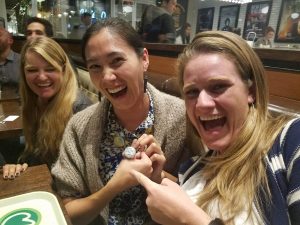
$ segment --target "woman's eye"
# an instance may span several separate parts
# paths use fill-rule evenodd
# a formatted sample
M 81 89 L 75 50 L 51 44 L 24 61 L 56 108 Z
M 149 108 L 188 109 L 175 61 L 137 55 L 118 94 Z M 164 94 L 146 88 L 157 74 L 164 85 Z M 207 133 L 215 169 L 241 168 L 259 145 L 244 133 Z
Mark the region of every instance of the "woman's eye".
M 89 71 L 94 72 L 99 71 L 101 67 L 99 65 L 93 64 L 94 65 L 89 65 L 88 68 Z
M 111 63 L 113 66 L 120 66 L 124 61 L 125 60 L 121 57 L 120 57 L 113 59 Z
M 191 98 L 189 99 L 194 98 L 195 98 L 199 96 L 200 91 L 197 89 L 193 89 L 186 91 L 184 94 L 184 96 L 187 98 Z
M 46 68 L 45 71 L 48 72 L 55 72 L 56 70 L 56 69 L 52 67 L 50 68 Z
M 34 73 L 38 71 L 39 70 L 35 69 L 31 68 L 33 69 L 29 68 L 25 70 L 27 71 L 25 72 L 30 73 Z
M 223 84 L 217 84 L 213 85 L 210 89 L 213 93 L 220 93 L 224 92 L 227 88 L 227 85 Z

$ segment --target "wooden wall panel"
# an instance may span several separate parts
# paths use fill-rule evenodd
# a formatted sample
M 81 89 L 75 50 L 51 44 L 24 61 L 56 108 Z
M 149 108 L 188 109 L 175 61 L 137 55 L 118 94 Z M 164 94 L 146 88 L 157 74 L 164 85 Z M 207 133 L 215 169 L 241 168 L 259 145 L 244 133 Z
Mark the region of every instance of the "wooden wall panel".
M 276 71 L 274 70 L 266 69 L 266 73 L 269 84 L 270 95 L 279 96 L 280 96 L 294 100 L 300 101 L 300 72 L 296 73 L 297 72 L 287 71 Z
M 176 58 L 166 57 L 151 55 L 150 54 L 149 59 L 150 63 L 148 69 L 149 72 L 151 72 L 163 74 L 171 76 L 176 76 L 176 68 L 175 70 L 176 62 Z

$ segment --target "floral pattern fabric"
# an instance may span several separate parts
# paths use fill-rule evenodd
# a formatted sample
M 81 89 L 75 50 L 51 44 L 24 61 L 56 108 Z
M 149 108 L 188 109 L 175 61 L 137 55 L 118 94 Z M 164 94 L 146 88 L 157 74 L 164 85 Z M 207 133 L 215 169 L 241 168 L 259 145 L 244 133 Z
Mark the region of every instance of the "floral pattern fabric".
M 149 111 L 147 117 L 138 127 L 134 132 L 130 132 L 120 125 L 111 105 L 108 112 L 108 120 L 100 146 L 99 173 L 105 184 L 109 181 L 114 174 L 122 158 L 122 152 L 126 147 L 131 145 L 132 141 L 145 133 L 149 134 L 153 133 L 154 113 L 152 97 L 148 91 L 147 93 L 150 99 Z M 109 204 L 109 225 L 138 225 L 143 224 L 146 221 L 151 219 L 146 206 L 145 201 L 147 194 L 145 190 L 140 186 L 135 186 L 117 195 Z

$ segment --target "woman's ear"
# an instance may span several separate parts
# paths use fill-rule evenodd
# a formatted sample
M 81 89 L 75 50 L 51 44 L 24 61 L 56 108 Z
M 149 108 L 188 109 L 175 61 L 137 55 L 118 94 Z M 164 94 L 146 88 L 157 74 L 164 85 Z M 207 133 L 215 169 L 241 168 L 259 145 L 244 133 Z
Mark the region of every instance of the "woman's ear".
M 143 53 L 143 69 L 145 73 L 148 69 L 149 63 L 149 57 L 148 52 L 146 48 L 144 48 Z
M 252 80 L 248 79 L 247 83 L 248 82 L 249 93 L 248 96 L 248 102 L 249 104 L 253 104 L 254 103 L 256 98 L 255 85 Z

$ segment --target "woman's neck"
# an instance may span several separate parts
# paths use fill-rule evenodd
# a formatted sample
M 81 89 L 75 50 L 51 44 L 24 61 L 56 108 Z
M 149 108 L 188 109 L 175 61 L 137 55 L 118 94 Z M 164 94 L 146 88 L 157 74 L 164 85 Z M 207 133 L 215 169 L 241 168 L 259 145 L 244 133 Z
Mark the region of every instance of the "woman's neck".
M 123 127 L 129 131 L 133 131 L 146 119 L 147 115 L 148 115 L 150 102 L 148 94 L 145 93 L 142 100 L 141 99 L 140 103 L 134 106 L 134 110 L 131 108 L 127 110 L 114 110 L 119 122 Z

